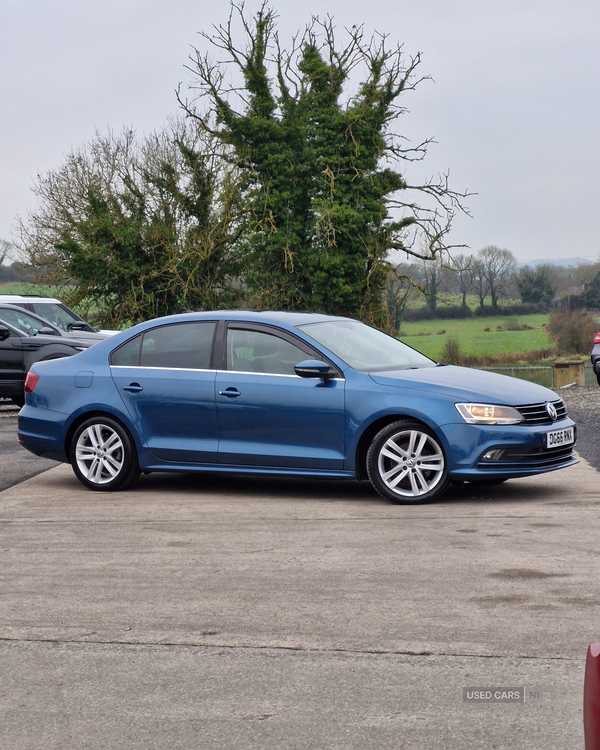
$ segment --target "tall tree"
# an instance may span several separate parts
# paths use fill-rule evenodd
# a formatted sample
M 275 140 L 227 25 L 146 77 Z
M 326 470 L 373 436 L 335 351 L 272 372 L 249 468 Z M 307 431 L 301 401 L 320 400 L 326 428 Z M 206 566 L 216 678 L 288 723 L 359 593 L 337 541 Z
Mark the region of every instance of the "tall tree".
M 478 274 L 487 285 L 488 292 L 490 296 L 493 309 L 497 310 L 499 297 L 505 295 L 513 280 L 514 271 L 517 261 L 515 256 L 508 249 L 502 249 L 492 245 L 483 248 L 478 252 L 477 263 Z M 475 283 L 481 287 L 481 279 Z M 480 301 L 483 306 L 482 298 L 480 293 Z
M 431 260 L 426 258 L 418 263 L 418 273 L 419 283 L 425 296 L 427 305 L 433 314 L 437 307 L 439 294 L 442 289 L 444 278 L 444 265 L 441 257 Z
M 472 263 L 473 278 L 472 279 L 472 286 L 479 300 L 479 305 L 482 309 L 485 304 L 485 300 L 489 294 L 489 283 L 485 273 L 483 261 L 478 257 L 474 257 Z
M 391 268 L 386 285 L 386 301 L 390 331 L 395 334 L 399 332 L 404 313 L 411 302 L 423 293 L 422 288 L 413 279 L 416 270 L 407 264 L 397 264 Z
M 192 102 L 180 100 L 186 111 L 229 148 L 247 179 L 245 196 L 249 209 L 247 252 L 249 272 L 246 279 L 258 305 L 296 309 L 314 309 L 332 313 L 358 315 L 373 322 L 381 322 L 385 314 L 384 289 L 389 270 L 388 252 L 397 248 L 419 257 L 415 242 L 425 245 L 427 257 L 433 258 L 443 248 L 453 213 L 460 205 L 460 195 L 450 190 L 445 180 L 412 186 L 401 172 L 403 163 L 424 157 L 429 140 L 409 149 L 394 129 L 394 123 L 405 110 L 398 101 L 403 93 L 415 87 L 419 55 L 405 62 L 400 47 L 388 49 L 385 36 L 366 41 L 361 27 L 353 27 L 344 46 L 337 46 L 333 21 L 314 19 L 301 38 L 295 37 L 290 50 L 282 49 L 276 30 L 276 14 L 264 3 L 252 21 L 245 16 L 241 5 L 232 4 L 228 24 L 215 27 L 214 36 L 203 35 L 227 60 L 219 63 L 197 50 L 191 68 L 196 77 L 197 99 Z M 364 78 L 353 97 L 346 91 L 358 66 L 363 66 Z M 235 42 L 234 24 L 241 25 L 242 43 Z
M 62 166 L 38 178 L 34 189 L 41 207 L 21 224 L 21 245 L 32 266 L 38 269 L 44 282 L 66 284 L 65 295 L 72 304 L 98 308 L 102 324 L 121 325 L 179 311 L 182 306 L 204 309 L 234 305 L 239 296 L 239 266 L 233 250 L 242 223 L 235 218 L 240 212 L 235 170 L 222 171 L 220 155 L 206 136 L 200 136 L 190 124 L 174 123 L 168 129 L 139 141 L 133 131 L 125 130 L 118 136 L 97 134 L 90 144 L 71 153 Z
M 450 261 L 450 266 L 454 272 L 457 286 L 462 298 L 462 307 L 467 308 L 466 298 L 468 293 L 472 290 L 474 282 L 475 270 L 474 259 L 472 255 L 457 254 L 452 257 Z
M 0 239 L 0 266 L 2 266 L 5 261 L 9 258 L 9 254 L 13 247 L 12 243 L 4 239 Z

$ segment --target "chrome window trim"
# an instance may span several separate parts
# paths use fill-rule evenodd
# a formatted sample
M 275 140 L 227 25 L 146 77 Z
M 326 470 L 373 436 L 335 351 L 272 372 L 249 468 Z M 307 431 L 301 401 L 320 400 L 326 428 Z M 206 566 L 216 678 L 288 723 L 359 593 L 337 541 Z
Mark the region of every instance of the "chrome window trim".
M 232 375 L 237 375 L 242 374 L 246 375 L 267 376 L 275 377 L 294 378 L 305 380 L 323 379 L 318 377 L 312 378 L 301 377 L 295 374 L 266 373 L 246 371 L 240 371 L 224 369 L 217 369 L 216 373 L 224 373 Z M 327 381 L 334 381 L 343 382 L 345 378 L 328 378 Z
M 109 365 L 110 369 L 134 369 L 147 370 L 170 371 L 205 372 L 223 373 L 231 375 L 249 375 L 274 377 L 293 378 L 304 380 L 316 380 L 321 378 L 303 378 L 295 374 L 261 373 L 246 371 L 238 371 L 222 369 L 184 368 L 147 366 L 135 365 Z M 329 378 L 328 381 L 344 382 L 345 378 Z
M 167 367 L 146 366 L 138 365 L 115 365 L 109 364 L 110 369 L 137 369 L 148 370 L 171 371 L 207 372 L 218 372 L 211 368 L 189 368 Z

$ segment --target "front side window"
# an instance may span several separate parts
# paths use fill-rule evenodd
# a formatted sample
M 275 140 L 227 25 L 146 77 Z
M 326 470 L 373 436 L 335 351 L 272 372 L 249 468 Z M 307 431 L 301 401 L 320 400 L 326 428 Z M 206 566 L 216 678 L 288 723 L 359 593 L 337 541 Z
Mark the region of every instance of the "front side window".
M 8 309 L 0 309 L 0 320 L 9 324 L 16 328 L 20 331 L 30 336 L 35 336 L 41 328 L 47 326 L 46 322 L 35 317 L 26 312 L 16 309 L 6 310 Z
M 258 373 L 267 373 L 287 375 L 295 375 L 294 368 L 296 364 L 312 356 L 290 342 L 276 335 L 254 330 L 236 329 L 229 329 L 227 333 L 227 369 L 232 371 Z
M 191 322 L 162 326 L 148 330 L 127 342 L 111 354 L 111 365 L 183 369 L 210 369 L 212 345 L 215 326 L 215 322 Z
M 435 363 L 427 357 L 396 339 L 378 330 L 357 321 L 349 320 L 334 320 L 302 325 L 298 327 L 309 336 L 324 346 L 354 369 L 367 372 L 426 367 L 434 367 Z

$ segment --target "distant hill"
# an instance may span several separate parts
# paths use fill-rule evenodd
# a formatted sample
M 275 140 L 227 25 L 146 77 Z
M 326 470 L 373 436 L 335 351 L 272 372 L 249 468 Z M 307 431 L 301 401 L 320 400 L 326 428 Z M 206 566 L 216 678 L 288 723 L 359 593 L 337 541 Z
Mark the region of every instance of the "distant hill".
M 528 261 L 518 262 L 517 266 L 520 267 L 526 266 L 535 267 L 539 265 L 554 265 L 554 266 L 570 268 L 585 265 L 592 265 L 597 262 L 597 259 L 593 259 L 584 257 L 572 257 L 570 258 L 548 259 L 539 259 Z

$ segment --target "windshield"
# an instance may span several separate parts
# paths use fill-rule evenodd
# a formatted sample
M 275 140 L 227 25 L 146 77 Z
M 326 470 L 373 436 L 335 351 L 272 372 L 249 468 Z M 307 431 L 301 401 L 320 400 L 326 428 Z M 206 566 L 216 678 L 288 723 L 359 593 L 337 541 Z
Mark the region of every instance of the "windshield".
M 366 372 L 436 366 L 433 361 L 396 339 L 380 331 L 357 321 L 347 320 L 333 320 L 323 322 L 307 324 L 299 326 L 305 333 L 324 346 L 354 369 Z
M 29 336 L 35 336 L 42 327 L 49 327 L 49 324 L 45 321 L 33 316 L 27 312 L 16 309 L 0 309 L 0 320 L 11 325 Z

